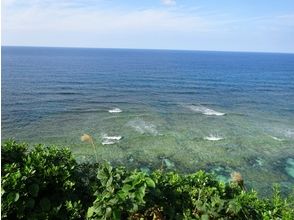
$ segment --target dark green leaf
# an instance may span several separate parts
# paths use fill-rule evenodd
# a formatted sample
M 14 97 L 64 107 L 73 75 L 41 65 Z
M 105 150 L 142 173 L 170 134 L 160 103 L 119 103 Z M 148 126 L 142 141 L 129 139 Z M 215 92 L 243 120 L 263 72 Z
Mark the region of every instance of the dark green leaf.
M 27 205 L 27 207 L 31 209 L 34 208 L 35 204 L 35 200 L 31 198 L 30 200 L 29 198 L 29 200 L 26 205 Z
M 32 184 L 29 188 L 29 192 L 33 197 L 37 197 L 39 190 L 39 185 L 37 184 Z
M 43 211 L 49 211 L 51 207 L 51 203 L 49 199 L 47 198 L 42 198 L 40 202 L 40 205 Z

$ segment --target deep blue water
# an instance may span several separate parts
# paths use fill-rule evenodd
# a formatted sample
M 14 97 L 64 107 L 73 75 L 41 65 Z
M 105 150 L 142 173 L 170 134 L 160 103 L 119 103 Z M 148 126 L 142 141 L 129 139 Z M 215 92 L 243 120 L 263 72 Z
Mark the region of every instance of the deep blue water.
M 94 137 L 99 148 L 99 158 L 130 166 L 141 166 L 145 169 L 156 167 L 163 163 L 169 168 L 187 171 L 193 171 L 201 168 L 213 171 L 225 180 L 233 170 L 239 171 L 249 180 L 249 184 L 262 190 L 274 182 L 278 182 L 287 188 L 294 183 L 294 54 L 220 52 L 149 50 L 52 48 L 17 47 L 2 47 L 2 140 L 13 137 L 31 143 L 61 144 L 71 146 L 77 157 L 84 161 L 94 155 L 90 148 L 80 141 L 80 136 L 84 133 L 89 133 Z M 122 140 L 105 142 L 105 137 L 120 136 Z M 122 113 L 109 113 L 112 108 L 120 108 Z

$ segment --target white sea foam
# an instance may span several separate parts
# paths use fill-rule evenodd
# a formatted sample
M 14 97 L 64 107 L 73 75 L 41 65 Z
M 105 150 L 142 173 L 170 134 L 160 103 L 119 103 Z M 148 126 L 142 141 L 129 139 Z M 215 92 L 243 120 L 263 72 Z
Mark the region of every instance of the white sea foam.
M 205 140 L 213 141 L 217 141 L 225 139 L 224 138 L 220 136 L 216 135 L 209 134 L 211 135 L 204 137 Z
M 158 133 L 158 132 L 155 125 L 149 122 L 147 122 L 141 119 L 137 119 L 135 120 L 129 121 L 127 124 L 127 126 L 129 126 L 136 130 L 138 132 L 142 134 L 147 133 L 154 135 L 157 135 Z
M 277 127 L 271 130 L 279 136 L 280 137 L 284 137 L 282 138 L 289 139 L 287 138 L 293 139 L 294 137 L 294 129 L 292 128 L 287 127 L 285 128 L 279 128 Z
M 294 130 L 290 129 L 287 129 L 284 133 L 284 135 L 288 138 L 293 138 L 294 136 Z
M 283 139 L 273 136 L 269 136 L 273 139 L 279 141 L 283 141 Z
M 103 139 L 111 140 L 115 140 L 118 141 L 122 139 L 122 136 L 109 136 L 105 135 L 104 134 Z
M 122 139 L 122 136 L 108 136 L 107 134 L 103 134 L 102 137 L 102 145 L 109 145 L 117 143 L 118 141 Z
M 114 141 L 112 141 L 108 139 L 106 139 L 102 141 L 102 145 L 111 145 L 117 143 Z
M 196 105 L 198 106 L 192 105 L 188 105 L 187 107 L 191 110 L 195 112 L 210 116 L 221 116 L 225 115 L 225 113 L 219 112 L 212 109 L 210 109 L 201 105 Z
M 122 111 L 122 110 L 118 108 L 114 108 L 112 109 L 107 111 L 110 113 L 121 113 Z

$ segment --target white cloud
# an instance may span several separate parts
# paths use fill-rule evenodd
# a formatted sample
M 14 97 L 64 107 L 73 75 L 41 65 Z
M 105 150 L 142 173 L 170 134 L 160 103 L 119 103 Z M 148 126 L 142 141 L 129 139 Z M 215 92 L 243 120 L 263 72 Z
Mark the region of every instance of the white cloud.
M 110 33 L 117 33 L 121 31 L 151 32 L 162 31 L 185 31 L 190 30 L 207 31 L 209 24 L 205 19 L 199 16 L 191 15 L 158 9 L 132 10 L 126 11 L 114 9 L 98 9 L 92 10 L 87 8 L 57 7 L 49 7 L 45 8 L 37 6 L 32 6 L 18 11 L 8 12 L 4 12 L 3 23 L 4 34 L 10 31 L 20 31 L 24 30 L 29 31 L 83 31 L 88 31 L 94 33 L 101 33 L 105 34 Z
M 176 1 L 174 0 L 161 0 L 162 4 L 169 6 L 176 5 Z
M 132 9 L 88 7 L 69 7 L 69 5 L 61 4 L 51 4 L 44 7 L 43 3 L 27 5 L 16 9 L 11 8 L 3 11 L 2 24 L 2 41 L 4 45 L 34 45 L 63 46 L 110 47 L 135 47 L 139 48 L 146 47 L 165 47 L 169 43 L 176 46 L 176 37 L 191 37 L 193 33 L 203 33 L 211 30 L 213 24 L 203 17 L 191 13 L 187 14 L 183 12 L 175 10 L 166 10 L 162 8 L 144 9 Z
M 89 0 L 90 4 L 86 4 L 81 0 L 17 0 L 7 0 L 2 9 L 2 45 L 68 46 L 89 47 L 117 47 L 140 48 L 154 48 L 232 50 L 255 50 L 267 48 L 279 48 L 283 50 L 294 51 L 293 40 L 289 38 L 293 35 L 294 15 L 251 17 L 233 16 L 229 14 L 221 14 L 216 11 L 210 11 L 199 8 L 194 9 L 182 7 L 173 7 L 168 9 L 160 7 L 147 9 L 130 8 L 115 6 L 109 7 L 102 4 L 98 4 L 99 0 Z

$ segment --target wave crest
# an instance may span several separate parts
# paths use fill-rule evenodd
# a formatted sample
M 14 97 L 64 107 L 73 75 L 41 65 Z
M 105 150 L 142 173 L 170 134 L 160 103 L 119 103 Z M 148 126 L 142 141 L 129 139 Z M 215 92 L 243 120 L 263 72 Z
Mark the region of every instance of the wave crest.
M 279 141 L 283 141 L 283 139 L 273 136 L 269 136 L 273 139 Z
M 210 116 L 221 116 L 225 115 L 225 113 L 219 112 L 212 109 L 210 109 L 206 107 L 199 105 L 198 106 L 192 105 L 188 105 L 187 107 L 191 110 L 195 112 Z
M 107 134 L 103 134 L 102 137 L 102 145 L 109 145 L 117 143 L 118 141 L 122 139 L 122 136 L 108 136 Z
M 210 134 L 210 135 L 205 137 L 204 139 L 206 140 L 213 141 L 217 141 L 225 139 L 224 138 L 218 135 L 214 135 Z
M 118 108 L 114 108 L 107 111 L 110 113 L 121 113 L 122 111 L 122 110 Z

